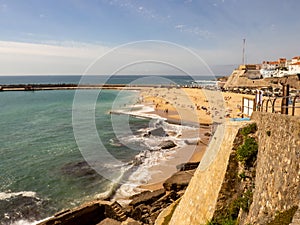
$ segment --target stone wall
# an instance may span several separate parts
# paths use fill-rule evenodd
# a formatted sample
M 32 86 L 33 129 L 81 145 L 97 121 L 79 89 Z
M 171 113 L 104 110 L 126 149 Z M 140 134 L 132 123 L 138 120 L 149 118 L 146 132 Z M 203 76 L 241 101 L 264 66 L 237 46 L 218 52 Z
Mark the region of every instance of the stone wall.
M 284 212 L 300 204 L 300 117 L 295 117 L 284 115 L 258 112 L 254 112 L 252 116 L 252 122 L 255 121 L 258 127 L 257 135 L 259 148 L 257 158 L 255 184 L 252 203 L 249 212 L 240 224 L 244 225 L 249 224 L 254 225 L 258 224 L 265 225 L 272 221 L 279 212 Z M 236 122 L 229 122 L 226 126 L 223 131 L 226 131 L 224 137 L 219 129 L 214 136 L 202 161 L 196 171 L 181 201 L 173 214 L 170 224 L 175 225 L 198 225 L 207 224 L 211 219 L 216 209 L 217 200 L 220 196 L 221 187 L 224 182 L 226 171 L 231 166 L 228 167 L 233 147 L 233 143 L 238 131 L 246 123 Z M 222 139 L 222 143 L 217 151 L 216 148 L 218 146 L 217 141 Z
M 174 213 L 170 222 L 170 225 L 198 225 L 205 224 L 212 218 L 216 205 L 220 189 L 224 179 L 233 143 L 239 128 L 246 124 L 243 122 L 228 122 L 225 127 L 220 125 L 212 138 L 209 146 L 186 191 Z
M 259 150 L 256 171 L 255 189 L 253 197 L 253 200 L 247 220 L 244 224 L 265 224 L 275 217 L 276 213 L 287 210 L 294 206 L 297 206 L 300 202 L 300 118 L 277 114 L 254 112 L 251 118 L 256 121 L 258 128 Z

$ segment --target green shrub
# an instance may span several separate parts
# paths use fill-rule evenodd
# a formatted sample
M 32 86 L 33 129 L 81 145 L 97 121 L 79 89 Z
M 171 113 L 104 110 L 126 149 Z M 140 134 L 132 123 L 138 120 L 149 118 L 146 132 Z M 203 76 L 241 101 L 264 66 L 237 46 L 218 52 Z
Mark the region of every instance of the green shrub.
M 239 146 L 237 150 L 237 158 L 240 162 L 253 161 L 254 158 L 255 160 L 258 150 L 258 145 L 255 139 L 251 137 L 246 137 L 243 145 Z
M 243 194 L 243 196 L 238 199 L 238 201 L 240 208 L 242 208 L 245 212 L 249 212 L 250 206 L 253 200 L 253 195 L 252 191 L 248 190 Z
M 267 130 L 269 131 L 266 131 L 267 136 L 271 136 L 271 131 Z
M 211 221 L 206 223 L 206 225 L 236 225 L 238 224 L 236 219 L 229 218 L 225 218 L 223 219 L 219 222 L 217 222 Z
M 241 134 L 244 136 L 246 136 L 250 134 L 251 133 L 255 133 L 257 131 L 257 127 L 256 123 L 252 123 L 250 124 L 245 127 L 241 129 Z
M 246 176 L 245 172 L 243 172 L 239 174 L 240 179 L 244 180 L 246 177 Z

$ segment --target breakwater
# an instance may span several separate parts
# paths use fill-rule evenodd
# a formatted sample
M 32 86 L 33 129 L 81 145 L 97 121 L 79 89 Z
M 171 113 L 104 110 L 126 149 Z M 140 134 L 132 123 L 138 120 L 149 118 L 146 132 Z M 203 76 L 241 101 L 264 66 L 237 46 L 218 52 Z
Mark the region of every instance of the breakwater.
M 136 85 L 116 84 L 85 84 L 81 85 L 75 84 L 16 84 L 18 85 L 12 84 L 14 85 L 1 85 L 0 87 L 0 91 L 33 91 L 54 90 L 67 90 L 88 89 L 122 89 L 139 90 L 143 88 L 152 87 L 161 87 L 158 85 Z

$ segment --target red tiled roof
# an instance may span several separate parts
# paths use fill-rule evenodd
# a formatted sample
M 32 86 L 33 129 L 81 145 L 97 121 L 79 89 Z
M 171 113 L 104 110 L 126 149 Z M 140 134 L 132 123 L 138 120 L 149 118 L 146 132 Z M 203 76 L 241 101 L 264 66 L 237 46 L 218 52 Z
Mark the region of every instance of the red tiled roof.
M 295 62 L 297 63 L 289 64 L 292 65 L 300 65 L 300 62 Z

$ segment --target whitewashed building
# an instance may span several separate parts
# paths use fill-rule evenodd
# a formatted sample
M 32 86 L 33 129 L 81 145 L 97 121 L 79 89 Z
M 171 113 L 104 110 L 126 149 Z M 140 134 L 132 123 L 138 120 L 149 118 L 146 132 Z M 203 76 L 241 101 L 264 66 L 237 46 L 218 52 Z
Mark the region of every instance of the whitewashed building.
M 289 75 L 300 74 L 300 56 L 296 56 L 295 58 L 294 56 L 288 66 L 288 71 Z

